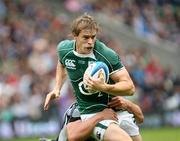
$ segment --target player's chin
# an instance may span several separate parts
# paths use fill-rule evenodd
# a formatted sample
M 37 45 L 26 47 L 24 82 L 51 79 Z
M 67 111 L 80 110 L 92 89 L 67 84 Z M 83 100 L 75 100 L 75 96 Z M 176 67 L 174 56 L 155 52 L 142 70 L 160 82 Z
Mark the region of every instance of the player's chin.
M 86 53 L 88 54 L 92 52 L 93 51 L 93 47 L 86 47 L 85 50 Z

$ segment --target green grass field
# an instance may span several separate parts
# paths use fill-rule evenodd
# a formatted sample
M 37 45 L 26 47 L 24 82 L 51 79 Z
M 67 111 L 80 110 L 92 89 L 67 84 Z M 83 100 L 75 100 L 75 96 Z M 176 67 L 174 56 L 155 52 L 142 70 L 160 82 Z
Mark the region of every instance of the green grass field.
M 159 129 L 141 129 L 141 133 L 143 138 L 143 141 L 180 141 L 180 128 L 159 128 L 161 129 L 157 128 Z M 38 140 L 37 136 L 36 138 L 28 138 L 18 139 L 20 138 L 16 139 L 8 140 L 9 141 L 38 141 Z M 1 140 L 0 138 L 0 141 L 8 141 L 6 140 Z
M 141 133 L 143 138 L 143 141 L 180 141 L 180 128 L 161 128 L 159 129 L 141 129 Z

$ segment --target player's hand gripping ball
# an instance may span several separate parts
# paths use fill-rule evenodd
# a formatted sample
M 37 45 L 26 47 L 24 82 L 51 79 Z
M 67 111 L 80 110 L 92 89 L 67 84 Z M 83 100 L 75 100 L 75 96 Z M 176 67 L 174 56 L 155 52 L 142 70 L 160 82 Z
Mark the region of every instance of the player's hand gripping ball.
M 89 65 L 84 74 L 83 79 L 83 83 L 86 90 L 91 93 L 95 93 L 99 92 L 96 90 L 94 90 L 90 89 L 87 85 L 87 81 L 86 83 L 85 77 L 88 76 L 95 78 L 103 78 L 104 83 L 105 82 L 108 82 L 109 78 L 109 71 L 108 67 L 104 62 L 98 61 L 96 62 L 95 62 Z

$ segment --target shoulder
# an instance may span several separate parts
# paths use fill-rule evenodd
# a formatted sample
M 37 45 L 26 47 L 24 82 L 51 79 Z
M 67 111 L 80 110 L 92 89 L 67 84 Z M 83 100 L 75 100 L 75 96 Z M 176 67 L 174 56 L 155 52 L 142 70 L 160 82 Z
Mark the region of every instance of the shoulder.
M 72 50 L 73 48 L 74 41 L 72 40 L 64 40 L 60 42 L 59 42 L 57 46 L 57 51 L 68 50 Z
M 60 59 L 62 59 L 63 56 L 65 56 L 73 50 L 74 42 L 74 40 L 64 40 L 60 42 L 59 42 L 57 46 L 57 53 Z
M 95 49 L 94 49 L 97 54 L 103 57 L 109 61 L 112 62 L 115 60 L 117 60 L 119 58 L 117 53 L 115 51 L 108 47 L 102 42 L 98 40 L 97 40 L 95 45 Z

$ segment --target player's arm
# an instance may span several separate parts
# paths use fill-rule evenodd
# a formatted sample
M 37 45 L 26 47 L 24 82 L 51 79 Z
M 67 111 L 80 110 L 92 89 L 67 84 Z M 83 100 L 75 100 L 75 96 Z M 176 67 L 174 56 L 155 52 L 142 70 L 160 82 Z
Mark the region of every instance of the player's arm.
M 119 96 L 117 95 L 122 96 L 133 95 L 135 91 L 135 87 L 129 75 L 129 74 L 125 68 L 123 66 L 123 68 L 114 73 L 110 75 L 110 78 L 115 81 L 115 84 L 108 84 L 103 81 L 102 80 L 101 78 L 97 79 L 95 79 L 91 77 L 87 77 L 88 86 L 92 89 L 98 90 L 101 91 L 112 94 L 112 95 Z
M 129 74 L 125 68 L 123 66 L 123 68 L 116 72 L 110 75 L 110 78 L 115 81 L 115 84 L 106 84 L 105 82 L 104 90 L 105 92 L 110 93 L 113 95 L 118 95 L 122 96 L 129 95 L 133 95 L 135 91 L 135 87 L 129 75 Z
M 54 99 L 59 97 L 60 91 L 61 88 L 63 84 L 66 77 L 66 72 L 64 67 L 58 60 L 56 71 L 56 82 L 55 86 L 53 90 L 47 94 L 44 105 L 44 110 L 48 110 L 50 101 Z
M 53 89 L 60 91 L 61 88 L 65 80 L 66 76 L 67 76 L 66 71 L 63 65 L 58 61 L 56 71 L 56 81 L 55 88 Z M 59 94 L 58 92 L 56 96 L 59 96 L 60 92 Z
M 136 104 L 132 102 L 131 101 L 124 98 L 120 96 L 115 96 L 117 97 L 113 97 L 112 99 L 108 104 L 109 107 L 117 109 L 125 109 L 130 112 L 134 114 L 135 118 L 137 123 L 142 123 L 144 120 L 144 116 L 140 107 Z
M 98 113 L 94 116 L 90 118 L 85 121 L 78 120 L 78 121 L 68 123 L 68 126 L 67 124 L 66 128 L 68 139 L 68 141 L 80 141 L 85 140 L 89 137 L 97 123 L 103 120 L 107 119 L 116 120 L 117 122 L 117 116 L 115 112 L 111 109 L 107 109 L 103 110 L 104 111 Z

